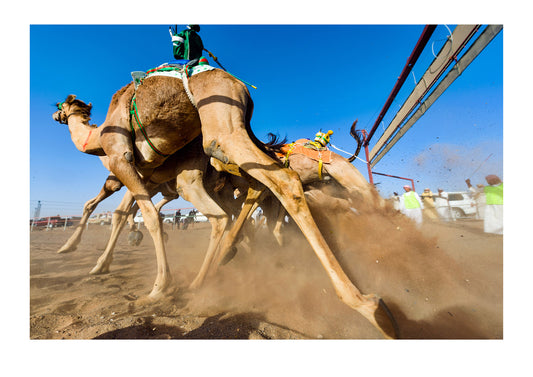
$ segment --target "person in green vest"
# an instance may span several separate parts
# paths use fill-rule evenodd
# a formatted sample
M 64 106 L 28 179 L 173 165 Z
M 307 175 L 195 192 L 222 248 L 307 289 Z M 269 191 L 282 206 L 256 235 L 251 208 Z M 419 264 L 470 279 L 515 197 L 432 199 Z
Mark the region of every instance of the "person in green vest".
M 400 198 L 400 211 L 405 215 L 413 220 L 419 228 L 422 225 L 423 221 L 422 209 L 424 209 L 424 206 L 418 194 L 412 190 L 410 186 L 406 185 L 402 187 L 404 188 L 405 192 Z
M 179 33 L 177 31 L 177 25 L 173 30 L 170 26 L 169 31 L 172 40 L 173 50 L 173 55 L 176 60 L 176 63 L 193 65 L 201 58 L 204 47 L 202 40 L 198 33 L 200 30 L 200 25 L 187 25 L 187 28 Z
M 486 203 L 485 207 L 484 232 L 496 234 L 503 234 L 503 183 L 499 177 L 495 175 L 489 175 L 485 177 L 488 185 L 483 188 L 485 195 L 485 199 Z

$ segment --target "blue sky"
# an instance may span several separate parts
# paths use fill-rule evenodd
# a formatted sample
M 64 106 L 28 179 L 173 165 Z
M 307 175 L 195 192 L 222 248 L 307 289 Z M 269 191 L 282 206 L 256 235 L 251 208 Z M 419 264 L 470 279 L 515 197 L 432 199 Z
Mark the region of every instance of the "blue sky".
M 418 343 L 387 353 L 388 364 L 383 364 L 382 343 L 361 348 L 368 367 L 394 368 L 395 374 L 408 358 L 402 351 L 419 354 L 417 365 L 432 371 L 443 350 L 458 362 L 449 364 L 450 373 L 457 365 L 485 365 L 487 370 L 503 372 L 509 361 L 526 360 L 522 344 L 515 348 L 513 340 L 523 339 L 525 278 L 529 275 L 531 253 L 524 253 L 530 221 L 520 221 L 532 205 L 523 195 L 531 180 L 526 159 L 530 146 L 529 118 L 531 77 L 527 70 L 531 60 L 529 11 L 515 2 L 486 1 L 409 2 L 283 1 L 255 2 L 234 1 L 173 4 L 173 9 L 150 3 L 95 0 L 89 3 L 32 2 L 11 4 L 0 25 L 3 52 L 2 71 L 4 131 L 3 150 L 9 158 L 3 167 L 3 191 L 8 213 L 15 215 L 21 230 L 13 232 L 13 216 L 2 216 L 2 228 L 8 236 L 6 286 L 28 287 L 28 252 L 20 249 L 29 246 L 26 214 L 32 215 L 37 200 L 43 201 L 42 215 L 79 214 L 84 202 L 98 193 L 107 173 L 94 156 L 86 156 L 74 149 L 66 128 L 52 121 L 53 104 L 72 93 L 93 104 L 93 122 L 103 121 L 112 94 L 130 80 L 129 71 L 148 69 L 171 58 L 168 24 L 201 23 L 204 43 L 231 72 L 258 86 L 258 90 L 250 90 L 256 106 L 251 125 L 261 139 L 268 130 L 293 139 L 313 135 L 317 128 L 334 129 L 333 144 L 351 152 L 355 144 L 343 133 L 357 117 L 360 126 L 368 130 L 373 124 L 426 23 L 440 24 L 429 43 L 441 44 L 449 33 L 443 24 L 472 23 L 504 24 L 504 29 L 384 159 L 377 164 L 375 171 L 416 178 L 417 191 L 426 188 L 464 189 L 463 180 L 491 153 L 495 153 L 472 180 L 477 184 L 487 172 L 502 173 L 502 151 L 505 146 L 506 218 L 505 255 L 506 299 L 506 350 L 491 344 L 474 353 L 466 344 L 451 343 L 420 347 Z M 32 353 L 34 362 L 25 366 L 62 366 L 67 374 L 72 365 L 55 362 L 54 355 L 68 353 L 69 359 L 83 364 L 87 354 L 74 347 L 62 348 L 60 353 L 49 346 Z M 9 331 L 17 333 L 7 339 L 27 339 L 27 313 L 27 297 L 17 289 L 7 289 L 7 300 L 22 309 L 20 315 L 10 316 Z M 326 365 L 329 373 L 333 365 L 349 370 L 340 360 L 352 360 L 342 352 L 352 352 L 352 347 L 333 347 L 327 342 L 320 353 L 337 361 Z M 294 348 L 281 353 L 276 342 L 276 356 L 291 354 L 282 367 L 301 368 L 307 364 L 316 372 L 317 364 L 310 361 L 308 352 L 299 360 Z M 403 182 L 377 178 L 384 196 L 401 187 Z M 427 49 L 413 70 L 418 79 L 433 57 Z M 413 85 L 410 80 L 385 118 L 386 125 Z M 202 358 L 207 343 L 202 343 L 186 357 L 209 367 Z M 322 25 L 314 32 L 294 26 L 289 34 L 281 33 L 280 24 Z M 175 348 L 156 348 L 158 360 L 174 360 Z M 100 210 L 113 210 L 123 193 L 102 202 Z M 122 24 L 102 30 L 102 26 L 44 26 L 64 24 Z M 227 361 L 226 354 L 216 351 L 209 355 L 224 357 L 208 365 L 219 367 Z M 328 24 L 371 25 L 355 27 L 337 26 L 329 33 Z M 248 360 L 264 356 L 262 352 L 245 353 Z M 483 363 L 472 363 L 472 356 L 482 352 Z M 353 163 L 366 176 L 365 166 L 358 160 Z M 123 26 L 130 24 L 151 24 L 155 26 Z M 255 31 L 245 30 L 248 23 Z M 505 67 L 505 91 L 502 82 Z M 503 43 L 505 37 L 505 66 Z
M 245 25 L 202 24 L 200 33 L 206 48 L 214 53 L 227 70 L 258 87 L 250 90 L 255 106 L 251 127 L 259 138 L 265 140 L 269 131 L 291 140 L 312 136 L 319 130 L 333 129 L 332 144 L 351 153 L 356 144 L 347 132 L 357 117 L 359 128 L 370 130 L 423 30 L 425 24 L 395 25 Z M 141 25 L 40 25 L 30 25 L 30 116 L 29 149 L 30 217 L 39 199 L 42 203 L 41 216 L 81 214 L 83 203 L 97 194 L 108 174 L 97 157 L 80 153 L 72 144 L 67 127 L 53 121 L 54 104 L 72 94 L 93 105 L 92 123 L 103 123 L 112 94 L 131 80 L 130 72 L 150 69 L 173 58 L 167 24 Z M 413 178 L 418 192 L 429 186 L 434 192 L 439 186 L 448 191 L 466 190 L 464 180 L 492 153 L 491 157 L 472 178 L 473 183 L 482 183 L 485 174 L 496 174 L 503 178 L 503 39 L 505 28 L 423 116 L 374 168 L 377 172 Z M 372 147 L 432 60 L 440 48 L 455 25 L 439 25 L 419 60 L 370 143 Z M 405 181 L 375 176 L 374 181 L 383 196 L 388 196 L 394 191 L 400 192 Z M 112 210 L 117 206 L 124 190 L 103 202 L 95 212 Z M 164 208 L 169 209 L 191 206 L 179 199 Z M 367 178 L 367 169 L 363 162 L 355 159 L 354 164 Z

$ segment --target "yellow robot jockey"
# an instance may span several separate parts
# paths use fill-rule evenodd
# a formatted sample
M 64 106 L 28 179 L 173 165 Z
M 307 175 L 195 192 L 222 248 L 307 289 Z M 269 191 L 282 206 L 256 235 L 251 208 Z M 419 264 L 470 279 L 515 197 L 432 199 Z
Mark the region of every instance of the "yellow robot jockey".
M 326 148 L 326 146 L 330 141 L 330 137 L 333 133 L 334 132 L 330 129 L 327 133 L 323 133 L 322 131 L 317 132 L 315 136 L 314 141 L 311 141 L 308 143 L 318 149 Z

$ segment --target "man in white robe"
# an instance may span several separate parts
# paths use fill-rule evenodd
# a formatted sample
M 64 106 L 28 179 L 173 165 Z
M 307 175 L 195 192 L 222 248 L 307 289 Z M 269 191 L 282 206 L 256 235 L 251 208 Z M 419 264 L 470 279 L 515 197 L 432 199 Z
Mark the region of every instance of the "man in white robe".
M 446 221 L 446 222 L 451 220 L 451 214 L 450 207 L 448 201 L 448 196 L 447 192 L 444 192 L 443 189 L 439 188 L 438 190 L 438 194 L 435 198 L 435 207 L 439 216 L 439 217 L 442 221 Z
M 477 209 L 477 218 L 483 220 L 484 218 L 485 209 L 486 203 L 486 199 L 484 190 L 484 186 L 482 184 L 478 184 L 477 187 L 472 186 L 470 179 L 466 179 L 465 181 L 469 189 L 472 194 L 472 196 L 476 203 Z
M 421 226 L 423 221 L 422 210 L 424 206 L 419 196 L 416 192 L 412 191 L 411 187 L 406 185 L 402 188 L 404 188 L 405 192 L 400 198 L 400 209 L 403 214 L 415 221 L 416 225 L 419 227 Z
M 484 189 L 486 201 L 485 209 L 484 232 L 503 235 L 503 183 L 499 177 L 495 175 L 489 175 L 485 177 L 488 184 Z

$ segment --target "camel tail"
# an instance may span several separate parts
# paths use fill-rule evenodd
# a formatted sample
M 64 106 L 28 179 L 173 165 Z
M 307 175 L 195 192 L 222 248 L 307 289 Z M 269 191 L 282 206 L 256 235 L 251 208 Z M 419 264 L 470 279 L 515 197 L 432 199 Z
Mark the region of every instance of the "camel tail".
M 283 146 L 287 144 L 287 138 L 280 139 L 280 137 L 279 136 L 272 133 L 267 133 L 268 141 L 264 144 L 267 149 L 270 150 L 279 151 Z
M 352 162 L 358 155 L 360 151 L 361 147 L 363 143 L 363 136 L 360 130 L 356 130 L 355 126 L 356 126 L 358 120 L 356 119 L 352 125 L 350 131 L 350 135 L 355 139 L 357 143 L 357 147 L 356 150 L 353 155 L 349 158 L 348 159 L 349 162 Z

